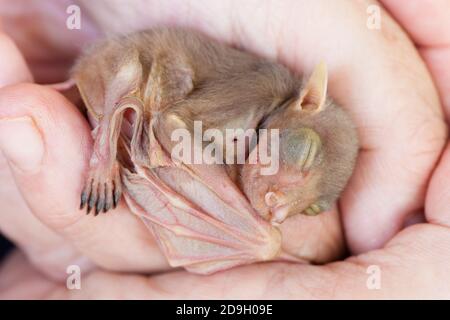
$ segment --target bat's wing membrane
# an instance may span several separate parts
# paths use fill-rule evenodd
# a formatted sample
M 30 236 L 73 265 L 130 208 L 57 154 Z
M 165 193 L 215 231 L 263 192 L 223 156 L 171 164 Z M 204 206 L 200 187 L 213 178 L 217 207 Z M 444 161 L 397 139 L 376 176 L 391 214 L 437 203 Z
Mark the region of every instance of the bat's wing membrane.
M 163 166 L 151 168 L 145 165 L 136 164 L 133 171 L 124 168 L 122 178 L 126 190 L 125 197 L 131 210 L 141 217 L 154 234 L 162 250 L 172 266 L 181 266 L 191 271 L 205 274 L 229 268 L 233 266 L 272 259 L 279 254 L 281 239 L 279 231 L 257 215 L 234 184 L 219 166 L 209 166 L 205 168 L 198 166 L 189 167 L 182 164 L 175 164 L 166 155 Z M 149 145 L 159 144 L 156 139 Z

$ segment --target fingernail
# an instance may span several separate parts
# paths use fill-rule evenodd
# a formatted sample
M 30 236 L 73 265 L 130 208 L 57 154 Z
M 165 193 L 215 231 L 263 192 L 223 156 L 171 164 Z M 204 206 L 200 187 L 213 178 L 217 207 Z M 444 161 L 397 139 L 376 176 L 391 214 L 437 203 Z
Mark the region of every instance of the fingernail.
M 1 119 L 0 122 L 0 149 L 12 167 L 20 172 L 29 174 L 38 172 L 41 166 L 44 153 L 44 144 L 40 133 L 31 117 L 23 116 L 25 117 Z

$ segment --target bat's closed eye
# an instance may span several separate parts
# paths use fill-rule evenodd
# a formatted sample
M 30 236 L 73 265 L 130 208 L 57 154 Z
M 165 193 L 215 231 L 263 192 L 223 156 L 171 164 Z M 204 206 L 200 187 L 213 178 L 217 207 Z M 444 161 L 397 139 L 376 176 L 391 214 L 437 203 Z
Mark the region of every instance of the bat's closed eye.
M 297 129 L 287 129 L 281 133 L 280 140 L 280 156 L 282 160 L 289 165 L 295 166 L 303 172 L 307 172 L 315 162 L 321 152 L 322 146 L 321 139 L 317 132 L 309 128 L 301 128 Z

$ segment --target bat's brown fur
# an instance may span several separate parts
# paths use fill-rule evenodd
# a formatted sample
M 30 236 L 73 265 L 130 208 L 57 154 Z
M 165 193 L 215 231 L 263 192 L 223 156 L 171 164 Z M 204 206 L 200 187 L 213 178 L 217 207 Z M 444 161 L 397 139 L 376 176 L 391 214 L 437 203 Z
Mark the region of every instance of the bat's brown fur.
M 150 141 L 149 137 L 132 138 L 133 119 L 125 114 L 124 129 L 120 117 L 116 117 L 115 112 L 127 103 L 134 106 L 136 112 L 142 115 L 142 132 L 148 136 L 154 134 L 164 150 L 169 153 L 174 144 L 170 139 L 170 131 L 180 127 L 192 129 L 194 121 L 202 121 L 203 129 L 215 128 L 223 131 L 228 128 L 254 129 L 263 128 L 280 130 L 280 171 L 272 176 L 261 176 L 256 169 L 261 165 L 246 164 L 229 168 L 227 172 L 235 172 L 234 180 L 260 215 L 274 223 L 280 223 L 289 215 L 297 213 L 316 214 L 329 208 L 340 194 L 352 172 L 358 147 L 355 129 L 347 114 L 326 96 L 326 68 L 320 64 L 307 83 L 281 65 L 226 46 L 194 32 L 176 29 L 154 29 L 98 42 L 88 49 L 77 62 L 72 73 L 91 117 L 97 128 L 94 132 L 96 144 L 86 187 L 82 195 L 82 206 L 88 203 L 88 211 L 94 207 L 97 213 L 116 204 L 120 195 L 120 165 L 130 167 L 129 148 L 130 140 L 142 148 L 141 162 L 148 158 L 148 168 L 164 165 L 164 158 Z

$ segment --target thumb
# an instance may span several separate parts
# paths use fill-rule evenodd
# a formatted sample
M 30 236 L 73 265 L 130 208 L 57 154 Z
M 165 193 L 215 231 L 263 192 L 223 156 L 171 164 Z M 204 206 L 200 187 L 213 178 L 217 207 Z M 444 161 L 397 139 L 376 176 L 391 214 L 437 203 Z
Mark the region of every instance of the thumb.
M 33 214 L 46 225 L 61 235 L 83 254 L 98 265 L 110 269 L 124 271 L 150 271 L 165 268 L 167 264 L 151 235 L 144 225 L 123 206 L 119 206 L 115 211 L 98 217 L 87 215 L 79 209 L 79 197 L 84 180 L 84 176 L 91 153 L 92 143 L 89 126 L 75 106 L 57 92 L 49 88 L 31 84 L 21 84 L 0 89 L 0 146 L 12 169 L 16 183 Z
M 33 127 L 28 125 L 32 122 L 30 118 L 23 117 L 16 119 L 6 119 L 0 120 L 0 205 L 1 209 L 0 220 L 0 231 L 26 253 L 27 258 L 44 273 L 53 277 L 55 273 L 64 273 L 54 271 L 62 269 L 55 260 L 55 252 L 64 252 L 66 262 L 72 261 L 79 261 L 79 253 L 66 241 L 56 233 L 44 225 L 31 213 L 17 187 L 8 165 L 15 166 L 22 166 L 24 170 L 31 170 L 36 161 L 43 150 L 42 141 L 32 138 L 40 136 L 34 134 Z M 2 56 L 0 63 L 0 88 L 10 84 L 33 81 L 32 76 L 23 57 L 13 41 L 6 35 L 0 32 L 0 49 Z M 12 160 L 4 159 L 7 152 Z M 14 134 L 10 134 L 12 127 L 16 127 Z M 28 140 L 30 144 L 23 144 Z M 17 150 L 17 146 L 23 147 Z

